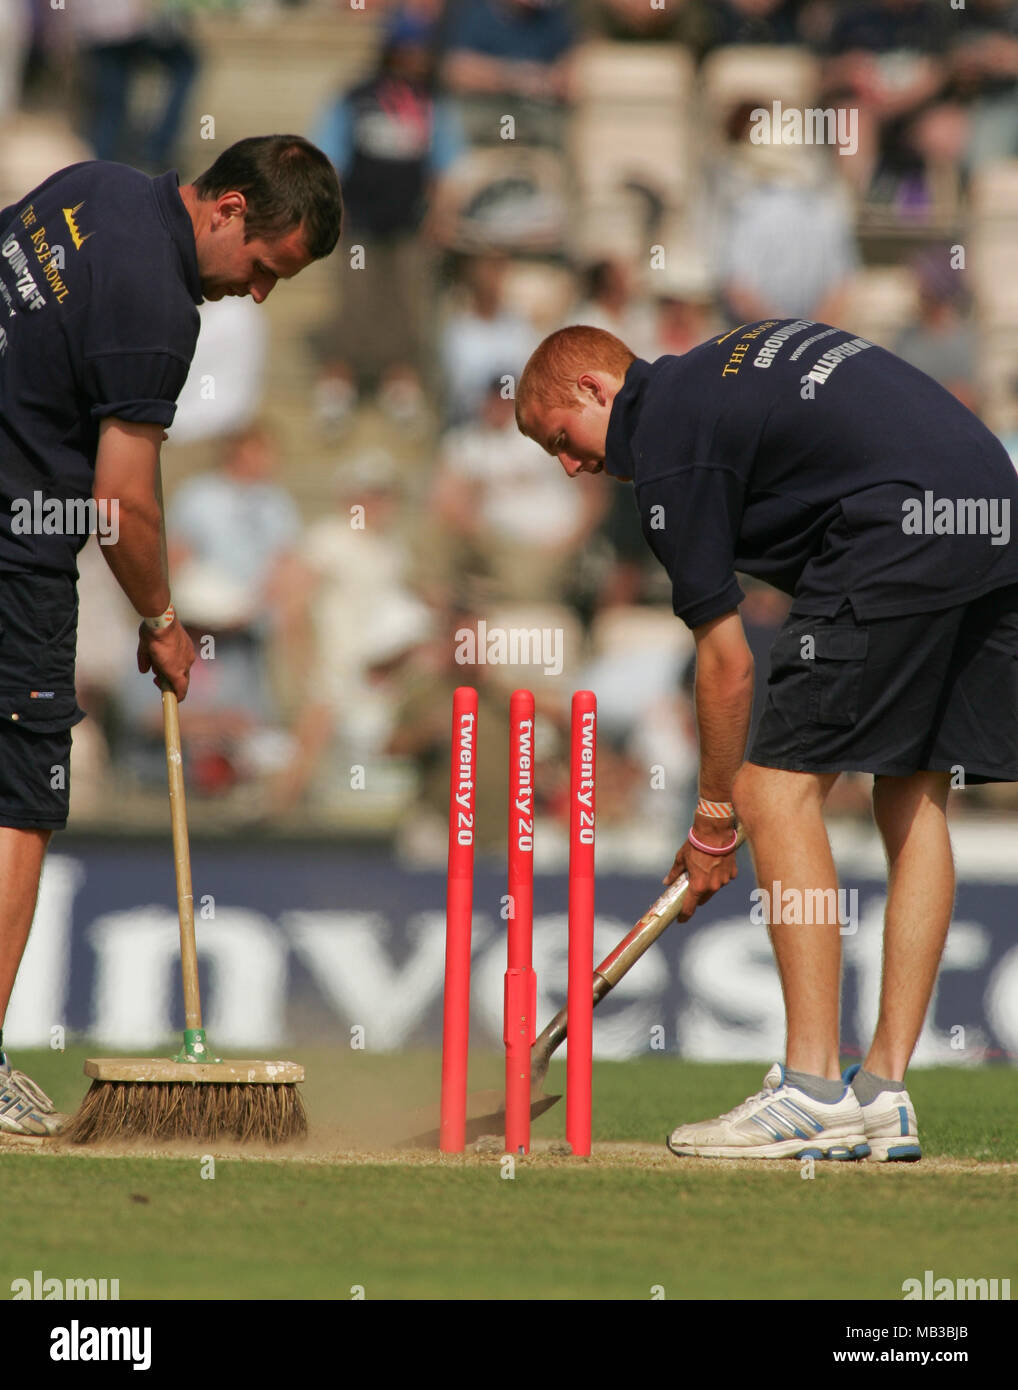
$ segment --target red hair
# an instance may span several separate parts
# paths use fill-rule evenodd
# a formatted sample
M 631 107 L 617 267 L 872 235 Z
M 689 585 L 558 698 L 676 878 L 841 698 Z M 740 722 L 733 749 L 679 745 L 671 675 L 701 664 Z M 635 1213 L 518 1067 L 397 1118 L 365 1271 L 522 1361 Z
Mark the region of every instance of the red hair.
M 577 379 L 584 371 L 604 371 L 623 379 L 636 356 L 617 336 L 589 325 L 574 325 L 556 331 L 544 338 L 528 360 L 517 386 L 515 410 L 517 425 L 525 433 L 524 417 L 534 408 L 567 408 L 575 403 L 578 392 Z

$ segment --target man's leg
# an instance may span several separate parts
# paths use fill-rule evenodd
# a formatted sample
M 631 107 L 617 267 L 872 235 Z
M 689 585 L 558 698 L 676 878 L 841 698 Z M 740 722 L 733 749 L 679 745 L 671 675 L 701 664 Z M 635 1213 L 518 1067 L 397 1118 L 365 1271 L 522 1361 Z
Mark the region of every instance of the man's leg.
M 0 921 L 0 1025 L 1 1029 L 34 916 L 42 865 L 51 832 L 0 827 L 0 911 L 3 915 Z
M 839 1069 L 839 1024 L 841 945 L 836 872 L 822 815 L 823 804 L 838 774 L 797 773 L 744 762 L 735 780 L 732 799 L 751 846 L 759 886 L 771 896 L 770 933 L 784 993 L 787 1022 L 787 1067 L 773 1066 L 767 1073 L 761 1093 L 715 1119 L 678 1126 L 667 1139 L 669 1149 L 680 1156 L 783 1158 L 804 1155 L 842 1160 L 868 1156 L 863 1114 L 855 1093 L 844 1086 Z M 797 891 L 798 913 L 782 900 L 789 889 Z
M 797 890 L 800 904 L 837 902 L 837 875 L 822 814 L 822 806 L 838 774 L 813 774 L 769 768 L 746 762 L 737 775 L 733 792 L 735 810 L 747 834 L 759 887 L 771 895 L 777 882 L 782 894 L 789 889 Z M 783 990 L 787 1024 L 787 1066 L 791 1070 L 834 1081 L 840 1077 L 839 1050 L 841 939 L 838 921 L 809 924 L 778 920 L 781 903 L 771 901 L 770 934 Z M 806 894 L 818 891 L 825 896 L 807 899 Z
M 888 897 L 885 918 L 884 955 L 878 1023 L 863 1069 L 878 1077 L 901 1082 L 920 1034 L 932 992 L 954 904 L 955 877 L 946 813 L 951 774 L 938 772 L 919 772 L 907 777 L 876 777 L 873 794 L 874 814 L 889 860 Z
M 0 827 L 0 911 L 3 915 L 0 925 L 0 1041 L 5 1016 L 34 916 L 42 865 L 51 832 Z M 25 1074 L 11 1068 L 4 1051 L 0 1047 L 0 1134 L 38 1138 L 59 1133 L 67 1117 L 58 1113 L 49 1097 Z

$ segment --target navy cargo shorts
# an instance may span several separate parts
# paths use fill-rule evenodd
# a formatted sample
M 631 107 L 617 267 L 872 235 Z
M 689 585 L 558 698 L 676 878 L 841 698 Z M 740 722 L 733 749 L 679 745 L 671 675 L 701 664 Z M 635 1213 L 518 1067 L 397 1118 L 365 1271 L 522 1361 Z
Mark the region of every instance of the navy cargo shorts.
M 1011 584 L 964 605 L 928 613 L 857 622 L 847 604 L 832 618 L 789 616 L 773 643 L 766 701 L 748 759 L 757 765 L 818 773 L 849 771 L 904 777 L 920 770 L 961 771 L 964 784 L 1018 780 L 1018 586 Z
M 71 727 L 85 717 L 76 700 L 74 679 L 77 618 L 76 580 L 70 575 L 0 572 L 0 825 L 14 828 L 56 830 L 65 828 L 69 804 Z

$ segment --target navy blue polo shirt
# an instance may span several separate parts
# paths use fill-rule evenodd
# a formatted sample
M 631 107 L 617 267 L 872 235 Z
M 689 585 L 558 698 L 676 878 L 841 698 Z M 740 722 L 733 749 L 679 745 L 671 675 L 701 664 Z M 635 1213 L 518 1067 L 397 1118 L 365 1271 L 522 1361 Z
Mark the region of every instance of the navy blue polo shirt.
M 925 612 L 961 604 L 1018 580 L 1018 550 L 1009 528 L 1018 525 L 1018 475 L 1001 443 L 966 407 L 918 369 L 850 332 L 805 320 L 769 320 L 743 326 L 682 354 L 632 362 L 610 412 L 605 471 L 632 480 L 645 538 L 672 578 L 674 612 L 693 628 L 735 609 L 744 596 L 735 571 L 762 579 L 793 596 L 792 613 L 833 616 L 847 599 L 858 621 Z
M 195 348 L 200 322 L 196 306 L 202 297 L 193 227 L 173 171 L 153 179 L 123 164 L 88 160 L 55 173 L 17 203 L 0 210 L 0 570 L 77 574 L 76 556 L 88 535 L 26 528 L 24 500 L 33 502 L 33 516 L 46 517 L 48 499 L 86 499 L 91 496 L 100 421 L 105 417 L 170 426 Z

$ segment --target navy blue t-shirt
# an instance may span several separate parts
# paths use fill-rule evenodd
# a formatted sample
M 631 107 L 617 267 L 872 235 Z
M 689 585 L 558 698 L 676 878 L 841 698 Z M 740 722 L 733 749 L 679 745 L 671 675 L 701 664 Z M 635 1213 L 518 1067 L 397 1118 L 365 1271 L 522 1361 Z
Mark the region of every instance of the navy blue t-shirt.
M 848 599 L 858 620 L 926 612 L 964 603 L 1018 579 L 1018 550 L 1009 527 L 1018 524 L 1018 475 L 1001 443 L 969 410 L 923 372 L 850 332 L 805 320 L 769 320 L 743 326 L 680 355 L 633 361 L 612 406 L 607 437 L 605 472 L 632 479 L 645 537 L 672 579 L 674 612 L 693 628 L 735 609 L 743 597 L 736 570 L 766 581 L 793 596 L 792 613 L 833 616 Z
M 41 534 L 26 528 L 23 504 L 41 494 L 40 517 L 47 499 L 91 498 L 100 423 L 105 416 L 169 426 L 196 347 L 202 296 L 193 228 L 173 171 L 153 179 L 123 164 L 90 160 L 57 172 L 18 202 L 0 211 L 0 570 L 77 574 L 76 557 L 88 534 Z

